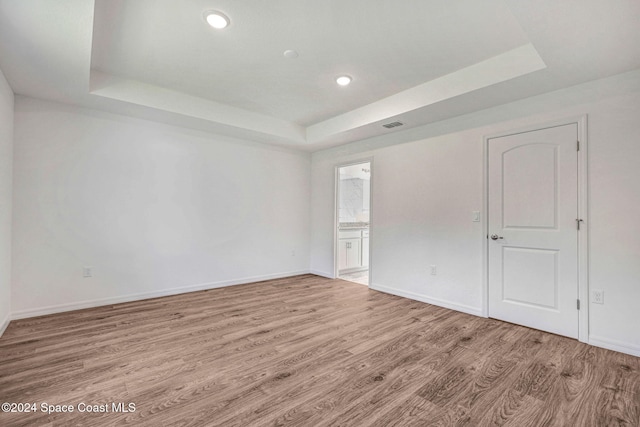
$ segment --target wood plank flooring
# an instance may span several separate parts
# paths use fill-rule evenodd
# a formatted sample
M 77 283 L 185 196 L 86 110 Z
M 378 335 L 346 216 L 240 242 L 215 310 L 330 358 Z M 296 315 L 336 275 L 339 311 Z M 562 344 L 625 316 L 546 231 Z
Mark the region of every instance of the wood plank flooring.
M 36 413 L 0 413 L 1 426 L 75 425 L 90 426 L 120 425 L 151 426 L 428 426 L 640 426 L 640 358 L 585 345 L 574 340 L 494 320 L 484 319 L 370 290 L 361 285 L 309 275 L 13 321 L 0 340 L 0 402 L 36 403 Z M 74 413 L 42 413 L 42 405 L 74 405 Z M 107 405 L 108 413 L 90 413 L 78 411 L 80 404 Z M 135 404 L 135 412 L 113 412 L 112 403 Z

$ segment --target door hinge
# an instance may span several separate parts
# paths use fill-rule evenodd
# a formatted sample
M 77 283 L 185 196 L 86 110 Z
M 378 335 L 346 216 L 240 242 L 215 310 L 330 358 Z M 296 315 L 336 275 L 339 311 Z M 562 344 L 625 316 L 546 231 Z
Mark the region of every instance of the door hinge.
M 581 228 L 581 223 L 584 221 L 581 219 L 576 219 L 577 229 L 578 230 L 582 229 Z
M 577 140 L 577 151 L 580 151 L 580 142 L 581 141 Z
M 577 310 L 580 310 L 580 301 L 581 300 L 577 299 Z

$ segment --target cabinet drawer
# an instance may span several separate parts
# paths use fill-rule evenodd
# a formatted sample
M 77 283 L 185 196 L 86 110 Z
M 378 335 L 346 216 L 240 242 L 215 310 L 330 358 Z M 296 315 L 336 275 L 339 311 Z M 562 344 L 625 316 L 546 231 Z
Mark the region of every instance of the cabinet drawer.
M 360 238 L 361 236 L 361 231 L 359 230 L 342 230 L 340 231 L 339 232 L 339 237 L 340 239 L 349 238 Z

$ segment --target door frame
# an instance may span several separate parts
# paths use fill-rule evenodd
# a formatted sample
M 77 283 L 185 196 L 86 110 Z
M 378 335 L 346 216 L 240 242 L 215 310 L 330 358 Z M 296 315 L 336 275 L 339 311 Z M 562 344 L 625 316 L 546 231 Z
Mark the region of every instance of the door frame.
M 483 201 L 484 215 L 482 239 L 484 240 L 482 258 L 483 256 L 483 299 L 482 316 L 489 317 L 489 260 L 488 256 L 489 246 L 488 234 L 489 230 L 489 201 L 488 195 L 489 187 L 488 183 L 489 175 L 488 155 L 489 143 L 491 139 L 572 124 L 576 124 L 580 149 L 577 153 L 578 157 L 578 186 L 577 190 L 578 202 L 577 218 L 583 219 L 578 237 L 578 298 L 580 302 L 580 308 L 578 316 L 578 341 L 588 343 L 589 331 L 589 285 L 588 281 L 589 263 L 588 241 L 590 228 L 588 214 L 588 157 L 587 114 L 576 116 L 571 116 L 560 119 L 491 134 L 483 137 Z
M 368 287 L 371 287 L 372 281 L 372 257 L 373 221 L 374 214 L 373 211 L 373 193 L 374 171 L 374 159 L 372 156 L 364 158 L 342 162 L 338 163 L 334 165 L 334 209 L 333 256 L 334 264 L 333 279 L 338 278 L 339 262 L 338 255 L 339 231 L 338 233 L 340 198 L 339 169 L 343 167 L 364 163 L 370 163 L 370 188 L 369 211 L 370 216 L 369 223 L 369 262 L 368 269 L 369 273 Z

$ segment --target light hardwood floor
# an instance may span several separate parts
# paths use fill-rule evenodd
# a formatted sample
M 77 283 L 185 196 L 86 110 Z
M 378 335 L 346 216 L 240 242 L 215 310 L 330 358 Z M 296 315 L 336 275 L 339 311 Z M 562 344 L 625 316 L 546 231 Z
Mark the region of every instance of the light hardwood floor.
M 14 321 L 0 340 L 0 402 L 37 403 L 38 413 L 0 413 L 1 426 L 73 425 L 94 426 L 118 425 L 181 426 L 472 426 L 497 425 L 528 426 L 640 426 L 640 358 L 586 345 L 566 338 L 494 320 L 476 317 L 371 290 L 361 285 L 308 275 Z M 135 403 L 135 413 L 78 413 L 78 404 L 110 404 L 114 402 Z M 42 414 L 41 403 L 75 405 L 74 413 Z

